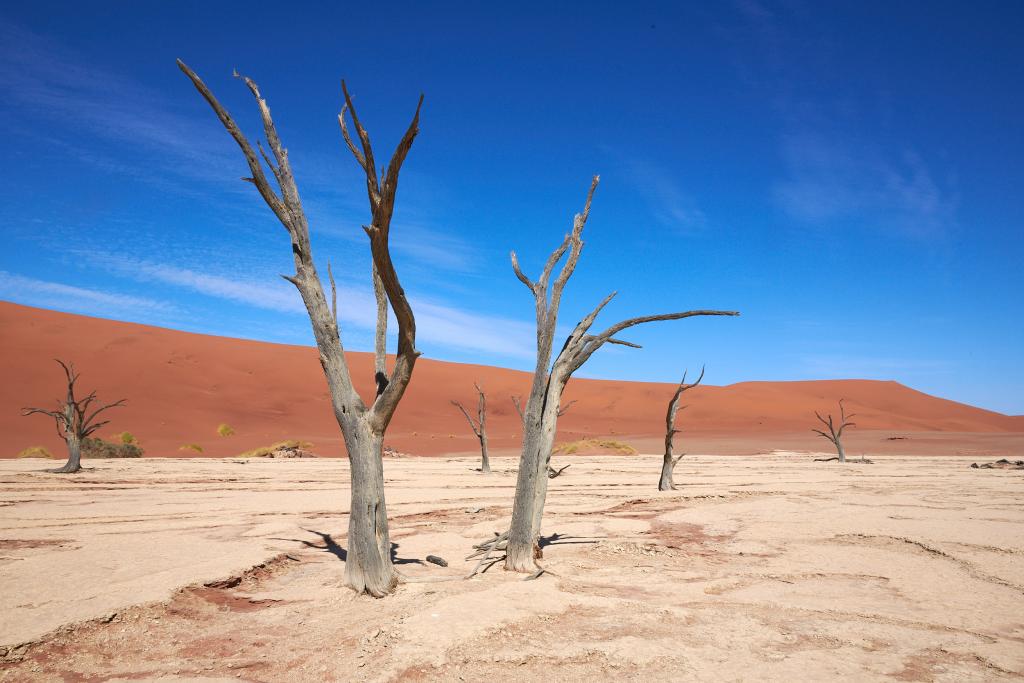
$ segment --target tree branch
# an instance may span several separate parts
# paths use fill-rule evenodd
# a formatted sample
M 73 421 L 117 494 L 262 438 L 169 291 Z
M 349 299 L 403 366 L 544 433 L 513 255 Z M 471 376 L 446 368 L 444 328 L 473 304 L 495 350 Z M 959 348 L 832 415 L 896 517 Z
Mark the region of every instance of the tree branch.
M 455 406 L 458 407 L 469 423 L 474 434 L 479 438 L 481 434 L 479 429 L 471 416 L 461 402 L 455 400 L 451 400 L 450 403 Z
M 362 156 L 352 150 L 365 173 L 368 195 L 372 206 L 376 206 L 380 201 L 380 188 L 377 176 L 373 152 L 368 133 L 360 122 L 344 80 L 342 80 L 342 89 L 345 102 L 341 114 L 342 122 L 346 108 L 351 116 L 362 147 Z M 348 138 L 347 133 L 343 125 L 343 135 Z M 351 150 L 355 145 L 350 145 Z M 350 143 L 350 139 L 346 140 Z
M 577 402 L 576 400 L 571 400 L 565 404 L 561 405 L 557 412 L 557 416 L 560 417 L 564 415 L 571 407 L 571 406 Z
M 511 399 L 519 416 L 521 421 L 525 418 L 523 409 L 521 405 L 521 397 L 516 395 L 512 395 Z
M 285 227 L 291 231 L 290 218 L 283 201 L 277 195 L 269 184 L 263 171 L 261 164 L 248 140 L 230 115 L 200 78 L 182 60 L 178 59 L 177 64 L 180 70 L 188 77 L 199 92 L 210 105 L 228 132 L 234 139 L 244 154 L 252 175 L 251 182 L 255 185 L 267 204 Z
M 270 186 L 253 148 L 230 115 L 199 77 L 179 59 L 178 65 L 215 112 L 226 129 L 240 147 L 252 173 L 252 181 L 268 205 L 289 232 L 296 271 L 294 276 L 281 276 L 297 287 L 307 309 L 320 352 L 326 376 L 332 391 L 332 403 L 336 412 L 363 411 L 365 406 L 353 386 L 345 358 L 335 312 L 329 307 L 312 256 L 307 220 L 300 200 L 286 152 L 277 133 L 267 105 L 255 83 L 251 79 L 241 77 L 256 100 L 270 149 L 278 164 L 276 172 L 282 195 L 277 195 Z
M 357 149 L 350 136 L 345 119 L 345 114 L 348 108 L 347 102 L 342 107 L 341 111 L 338 115 L 338 119 L 343 137 L 346 144 L 357 161 L 358 165 L 366 171 L 366 160 L 362 153 Z
M 386 362 L 386 340 L 388 317 L 388 308 L 387 297 L 382 281 L 375 264 L 372 269 L 373 286 L 377 309 L 375 333 L 375 358 L 374 371 L 377 390 L 377 395 L 381 394 L 387 386 L 388 382 Z
M 337 314 L 337 293 L 335 279 L 334 279 L 330 260 L 328 260 L 327 267 L 330 285 L 331 287 L 331 312 L 332 318 L 337 326 L 338 321 Z
M 92 421 L 102 412 L 108 409 L 122 406 L 126 403 L 127 399 L 121 399 L 113 403 L 102 406 L 94 411 L 82 421 L 82 425 L 83 429 L 90 429 Z

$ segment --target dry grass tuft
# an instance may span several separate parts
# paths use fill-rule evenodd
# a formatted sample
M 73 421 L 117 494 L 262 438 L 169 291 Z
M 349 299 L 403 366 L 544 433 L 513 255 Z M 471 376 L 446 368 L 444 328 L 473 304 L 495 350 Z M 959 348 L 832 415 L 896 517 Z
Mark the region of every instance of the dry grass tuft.
M 569 454 L 586 453 L 593 453 L 631 455 L 635 455 L 638 451 L 630 445 L 620 441 L 596 439 L 583 439 L 577 441 L 560 444 L 553 449 L 555 453 Z
M 280 450 L 293 449 L 304 451 L 311 449 L 313 445 L 310 441 L 294 440 L 284 440 L 268 446 L 259 447 L 242 453 L 237 456 L 241 458 L 262 457 L 268 457 L 275 452 Z
M 17 454 L 16 458 L 44 458 L 51 459 L 55 456 L 45 447 L 41 446 L 32 446 L 23 450 Z

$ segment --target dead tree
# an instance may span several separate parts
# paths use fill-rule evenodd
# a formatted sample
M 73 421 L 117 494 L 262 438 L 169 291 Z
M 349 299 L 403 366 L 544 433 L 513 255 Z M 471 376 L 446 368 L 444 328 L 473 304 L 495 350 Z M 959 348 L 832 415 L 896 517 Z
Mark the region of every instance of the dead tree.
M 73 364 L 67 364 L 60 360 L 56 360 L 64 370 L 67 381 L 67 395 L 62 405 L 58 400 L 57 410 L 48 410 L 37 408 L 24 408 L 22 414 L 26 416 L 37 413 L 47 415 L 55 419 L 58 435 L 66 442 L 69 456 L 64 466 L 47 471 L 54 473 L 75 473 L 80 471 L 81 447 L 83 440 L 101 427 L 109 423 L 109 420 L 95 421 L 98 415 L 108 409 L 124 405 L 126 400 L 122 399 L 110 404 L 103 405 L 93 408 L 92 404 L 96 401 L 96 391 L 92 392 L 82 399 L 75 399 L 75 384 L 79 376 L 75 371 Z
M 583 211 L 575 216 L 571 231 L 550 255 L 536 280 L 529 279 L 521 270 L 515 251 L 510 255 L 516 277 L 531 291 L 535 299 L 537 334 L 537 356 L 531 391 L 523 412 L 524 434 L 514 503 L 506 550 L 506 569 L 521 572 L 532 572 L 541 553 L 538 541 L 547 491 L 549 466 L 563 391 L 572 374 L 606 343 L 638 348 L 637 344 L 618 339 L 615 335 L 629 328 L 645 323 L 709 315 L 739 315 L 732 311 L 698 310 L 632 318 L 619 322 L 596 334 L 591 334 L 590 329 L 600 312 L 616 294 L 610 294 L 588 315 L 575 326 L 552 363 L 552 347 L 563 290 L 576 266 L 584 244 L 581 237 L 599 180 L 595 175 L 588 191 Z M 551 275 L 563 256 L 567 258 L 552 283 Z
M 845 453 L 841 439 L 843 432 L 846 427 L 855 426 L 855 424 L 847 420 L 855 415 L 846 415 L 843 403 L 844 399 L 839 400 L 840 414 L 840 418 L 838 427 L 835 426 L 832 415 L 827 415 L 827 419 L 823 417 L 815 410 L 815 414 L 818 420 L 827 428 L 828 432 L 817 429 L 811 430 L 832 442 L 837 451 L 837 457 L 816 459 L 816 461 L 821 461 L 825 462 L 835 460 L 841 463 L 846 463 Z
M 466 418 L 474 433 L 480 442 L 481 454 L 481 472 L 488 475 L 491 471 L 489 462 L 488 443 L 486 428 L 486 398 L 484 392 L 477 383 L 473 383 L 478 393 L 478 405 L 477 418 L 476 423 L 463 405 L 459 401 L 451 400 L 452 405 L 458 407 Z
M 674 468 L 685 454 L 681 454 L 677 457 L 673 457 L 673 443 L 675 434 L 679 431 L 675 427 L 675 420 L 677 413 L 680 408 L 679 401 L 684 392 L 699 385 L 704 375 L 704 367 L 696 382 L 687 384 L 685 371 L 682 379 L 675 391 L 668 405 L 666 416 L 666 426 L 665 449 L 658 487 L 659 491 L 675 490 L 673 478 Z
M 259 153 L 273 174 L 279 191 L 273 188 L 254 149 L 227 111 L 195 73 L 179 60 L 178 65 L 213 109 L 246 158 L 252 176 L 243 179 L 252 183 L 288 232 L 296 273 L 282 276 L 297 288 L 307 309 L 332 399 L 332 406 L 344 438 L 351 466 L 351 502 L 345 575 L 347 584 L 357 592 L 380 597 L 392 592 L 399 578 L 392 562 L 385 501 L 382 456 L 384 434 L 407 387 L 419 352 L 415 349 L 416 329 L 413 311 L 400 284 L 389 251 L 389 235 L 400 169 L 418 132 L 422 94 L 414 114 L 386 169 L 379 176 L 369 136 L 362 124 L 343 80 L 342 85 L 344 104 L 338 117 L 344 142 L 364 172 L 372 221 L 363 228 L 369 239 L 375 274 L 398 323 L 397 352 L 393 370 L 385 377 L 383 345 L 387 308 L 378 292 L 377 356 L 375 365 L 376 393 L 368 406 L 355 389 L 342 346 L 336 312 L 336 288 L 330 272 L 332 304 L 329 308 L 312 254 L 307 220 L 299 195 L 287 153 L 277 133 L 269 109 L 256 84 L 250 78 L 241 77 L 257 102 L 271 157 L 258 142 Z M 351 118 L 359 144 L 355 143 L 349 133 L 346 112 Z

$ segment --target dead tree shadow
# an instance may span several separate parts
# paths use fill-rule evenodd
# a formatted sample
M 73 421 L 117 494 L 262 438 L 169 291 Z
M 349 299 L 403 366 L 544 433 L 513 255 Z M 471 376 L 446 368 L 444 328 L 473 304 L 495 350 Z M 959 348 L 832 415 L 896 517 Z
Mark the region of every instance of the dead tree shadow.
M 325 533 L 308 529 L 303 529 L 303 531 L 314 534 L 320 537 L 324 545 L 319 545 L 313 542 L 303 539 L 274 539 L 277 540 L 286 540 L 300 543 L 309 548 L 323 550 L 334 555 L 343 562 L 347 560 L 347 553 L 346 549 L 337 543 L 330 534 Z
M 399 544 L 391 541 L 391 560 L 394 565 L 411 564 L 425 565 L 425 562 L 419 559 L 405 558 L 399 558 L 397 555 L 397 549 L 399 548 Z
M 276 540 L 286 540 L 300 543 L 309 548 L 323 550 L 332 554 L 342 561 L 347 561 L 347 553 L 346 549 L 338 544 L 330 534 L 309 529 L 302 530 L 320 537 L 323 542 L 322 545 L 303 539 L 273 539 Z M 391 542 L 391 557 L 392 563 L 396 565 L 407 564 L 425 564 L 422 560 L 410 558 L 401 558 L 397 556 L 397 551 L 399 547 L 397 543 Z
M 554 545 L 583 544 L 594 544 L 599 542 L 592 537 L 583 537 L 563 535 L 558 533 L 555 533 L 548 536 L 541 536 L 538 540 L 538 546 L 542 549 L 549 546 Z

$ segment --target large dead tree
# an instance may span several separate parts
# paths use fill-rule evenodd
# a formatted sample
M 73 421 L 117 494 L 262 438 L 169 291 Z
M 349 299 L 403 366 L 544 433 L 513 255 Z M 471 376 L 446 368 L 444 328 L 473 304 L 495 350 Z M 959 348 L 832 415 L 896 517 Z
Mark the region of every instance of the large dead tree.
M 684 454 L 674 457 L 674 436 L 680 431 L 675 428 L 675 419 L 680 408 L 679 403 L 681 397 L 684 392 L 699 385 L 704 375 L 703 367 L 697 381 L 687 384 L 685 371 L 682 379 L 669 402 L 666 415 L 666 425 L 665 448 L 661 472 L 658 487 L 659 491 L 676 490 L 673 479 L 674 469 Z
M 511 525 L 507 535 L 505 569 L 522 572 L 532 571 L 541 553 L 538 541 L 547 491 L 549 466 L 563 391 L 572 374 L 606 343 L 638 348 L 637 344 L 619 339 L 615 335 L 629 328 L 645 323 L 711 315 L 736 316 L 734 311 L 700 310 L 636 317 L 619 322 L 594 335 L 589 332 L 598 315 L 614 296 L 614 292 L 608 296 L 588 315 L 575 326 L 552 363 L 552 348 L 562 293 L 577 264 L 584 244 L 581 235 L 587 220 L 599 178 L 595 176 L 588 192 L 583 211 L 575 216 L 572 230 L 549 256 L 536 280 L 529 279 L 521 269 L 515 251 L 510 255 L 515 276 L 534 294 L 537 330 L 537 357 L 531 392 L 523 411 L 524 433 Z M 557 265 L 565 257 L 565 262 L 552 283 L 551 278 Z
M 843 403 L 844 399 L 839 400 L 840 416 L 838 427 L 835 423 L 831 414 L 827 414 L 827 418 L 815 411 L 815 415 L 828 431 L 816 429 L 811 430 L 832 442 L 837 451 L 837 457 L 818 459 L 821 461 L 838 460 L 841 464 L 846 462 L 845 451 L 841 440 L 843 432 L 847 427 L 856 425 L 848 420 L 855 415 L 846 415 Z
M 418 132 L 419 115 L 423 100 L 422 94 L 411 121 L 388 164 L 379 177 L 369 136 L 361 123 L 344 81 L 342 85 L 344 104 L 338 117 L 344 142 L 364 172 L 371 215 L 370 225 L 363 226 L 370 242 L 378 306 L 375 375 L 377 389 L 369 406 L 356 391 L 344 354 L 336 312 L 336 288 L 331 274 L 332 303 L 329 308 L 313 258 L 307 221 L 287 154 L 272 120 L 270 111 L 256 84 L 250 78 L 240 77 L 256 100 L 270 152 L 270 157 L 258 142 L 259 153 L 277 181 L 277 191 L 268 180 L 258 156 L 231 116 L 197 75 L 179 59 L 178 64 L 210 106 L 241 149 L 252 175 L 244 180 L 252 183 L 289 234 L 296 273 L 282 276 L 298 289 L 308 313 L 331 395 L 332 407 L 344 437 L 351 465 L 351 502 L 345 575 L 347 584 L 356 591 L 380 597 L 392 592 L 399 577 L 393 566 L 385 501 L 382 455 L 384 434 L 407 387 L 419 352 L 415 349 L 416 329 L 413 311 L 400 284 L 389 251 L 389 236 L 400 169 Z M 398 324 L 397 354 L 390 375 L 385 375 L 383 344 L 388 302 Z M 348 128 L 346 113 L 350 116 L 359 144 L 354 142 Z M 388 300 L 382 304 L 381 289 Z
M 463 405 L 462 403 L 456 400 L 451 401 L 452 405 L 458 407 L 467 420 L 472 430 L 478 439 L 480 444 L 481 452 L 481 472 L 485 474 L 490 474 L 491 470 L 489 460 L 487 432 L 486 429 L 486 395 L 477 382 L 473 384 L 478 394 L 478 401 L 477 418 L 475 422 L 473 418 Z
M 93 406 L 96 399 L 96 392 L 92 391 L 82 399 L 75 399 L 75 384 L 79 376 L 75 371 L 73 364 L 67 364 L 60 360 L 56 360 L 64 370 L 67 381 L 67 393 L 63 403 L 59 401 L 56 410 L 49 410 L 38 408 L 24 408 L 22 412 L 24 416 L 35 414 L 43 414 L 54 418 L 58 434 L 66 443 L 69 455 L 68 459 L 64 466 L 47 471 L 54 473 L 75 473 L 80 471 L 81 447 L 82 441 L 103 426 L 109 423 L 109 420 L 95 421 L 103 411 L 124 405 L 126 400 L 122 399 L 110 404 Z

